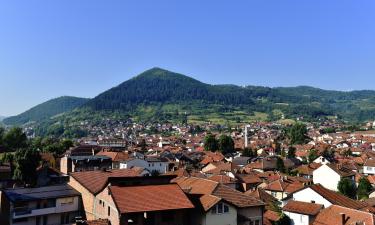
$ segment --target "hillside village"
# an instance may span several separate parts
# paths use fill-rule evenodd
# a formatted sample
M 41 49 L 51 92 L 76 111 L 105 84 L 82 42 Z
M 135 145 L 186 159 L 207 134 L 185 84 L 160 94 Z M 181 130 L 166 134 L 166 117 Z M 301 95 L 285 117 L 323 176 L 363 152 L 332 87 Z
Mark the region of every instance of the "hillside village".
M 319 124 L 301 123 L 287 126 L 273 122 L 257 122 L 240 127 L 230 128 L 209 124 L 201 125 L 159 124 L 145 125 L 127 121 L 121 122 L 107 121 L 104 126 L 92 127 L 89 136 L 77 139 L 74 146 L 57 155 L 39 148 L 40 161 L 36 170 L 36 180 L 32 185 L 14 178 L 14 163 L 4 160 L 0 166 L 1 190 L 1 224 L 10 225 L 43 224 L 51 225 L 60 224 L 114 225 L 147 224 L 178 225 L 182 224 L 243 225 L 277 224 L 322 225 L 375 224 L 375 133 L 370 122 L 360 131 L 345 131 L 343 125 L 332 121 L 326 121 Z M 287 129 L 302 126 L 302 135 L 291 136 Z M 292 140 L 298 136 L 303 140 Z

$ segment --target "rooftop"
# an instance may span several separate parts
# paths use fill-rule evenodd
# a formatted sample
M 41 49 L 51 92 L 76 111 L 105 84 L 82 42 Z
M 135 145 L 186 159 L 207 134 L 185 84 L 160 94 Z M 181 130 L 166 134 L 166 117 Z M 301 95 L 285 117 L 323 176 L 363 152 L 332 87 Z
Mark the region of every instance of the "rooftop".
M 66 197 L 77 196 L 81 195 L 81 194 L 70 186 L 66 184 L 62 185 L 59 185 L 43 187 L 35 188 L 24 188 L 8 189 L 4 190 L 4 192 L 8 199 L 12 202 L 29 201 L 33 201 L 45 199 L 59 198 Z

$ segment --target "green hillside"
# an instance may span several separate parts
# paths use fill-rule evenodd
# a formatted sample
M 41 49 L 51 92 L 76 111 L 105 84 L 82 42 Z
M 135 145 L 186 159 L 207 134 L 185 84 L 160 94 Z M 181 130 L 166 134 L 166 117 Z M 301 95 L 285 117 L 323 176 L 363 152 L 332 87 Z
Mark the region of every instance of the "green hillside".
M 43 103 L 36 106 L 28 110 L 27 111 L 16 116 L 9 117 L 3 120 L 3 123 L 7 125 L 20 125 L 31 122 L 39 122 L 45 120 L 62 113 L 68 112 L 76 108 L 81 106 L 88 101 L 88 99 L 68 96 L 64 96 L 62 97 L 56 98 Z

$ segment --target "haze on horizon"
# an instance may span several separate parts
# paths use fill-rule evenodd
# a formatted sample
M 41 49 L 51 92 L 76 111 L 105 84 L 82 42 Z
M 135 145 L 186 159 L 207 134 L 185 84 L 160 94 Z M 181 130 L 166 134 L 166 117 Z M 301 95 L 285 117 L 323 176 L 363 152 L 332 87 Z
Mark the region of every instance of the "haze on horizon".
M 369 1 L 302 1 L 293 0 L 277 1 L 239 1 L 235 4 L 223 1 L 204 1 L 194 0 L 186 2 L 168 0 L 160 1 L 110 1 L 61 1 L 34 0 L 30 1 L 0 1 L 0 115 L 11 116 L 22 112 L 49 99 L 65 95 L 81 97 L 92 97 L 146 70 L 156 66 L 187 75 L 206 83 L 217 84 L 258 85 L 274 87 L 307 85 L 325 89 L 346 90 L 375 89 L 375 23 L 375 1 Z

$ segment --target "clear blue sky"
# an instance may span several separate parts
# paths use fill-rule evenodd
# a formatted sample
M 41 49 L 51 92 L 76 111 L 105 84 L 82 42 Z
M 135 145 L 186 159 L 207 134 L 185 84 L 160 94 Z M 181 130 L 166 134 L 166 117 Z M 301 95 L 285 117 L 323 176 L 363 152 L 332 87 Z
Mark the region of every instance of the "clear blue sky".
M 92 97 L 109 88 L 116 85 L 149 68 L 156 66 L 186 74 L 208 83 L 230 83 L 242 85 L 286 86 L 307 85 L 328 89 L 348 90 L 359 89 L 375 89 L 375 1 L 369 0 L 325 0 L 303 1 L 299 0 L 247 1 L 196 0 L 182 1 L 154 0 L 144 1 L 108 0 L 20 1 L 16 0 L 4 1 L 0 0 L 0 115 L 14 115 L 48 99 L 64 95 Z

